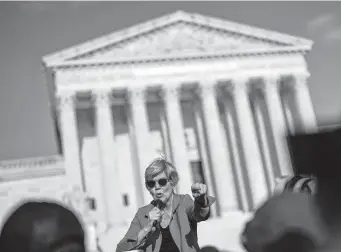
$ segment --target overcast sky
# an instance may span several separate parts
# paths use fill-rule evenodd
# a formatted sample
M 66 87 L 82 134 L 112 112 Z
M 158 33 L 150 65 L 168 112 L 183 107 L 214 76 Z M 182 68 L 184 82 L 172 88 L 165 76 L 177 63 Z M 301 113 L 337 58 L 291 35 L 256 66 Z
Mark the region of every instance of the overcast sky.
M 341 87 L 339 79 L 341 68 L 341 2 L 185 2 L 0 2 L 0 142 L 0 160 L 6 159 L 53 155 L 57 153 L 52 120 L 48 105 L 47 87 L 44 79 L 41 61 L 42 56 L 138 23 L 153 18 L 179 10 L 198 13 L 221 18 L 246 24 L 312 39 L 315 43 L 312 51 L 307 58 L 309 67 L 312 75 L 309 81 L 312 98 L 319 123 L 330 119 L 341 122 Z

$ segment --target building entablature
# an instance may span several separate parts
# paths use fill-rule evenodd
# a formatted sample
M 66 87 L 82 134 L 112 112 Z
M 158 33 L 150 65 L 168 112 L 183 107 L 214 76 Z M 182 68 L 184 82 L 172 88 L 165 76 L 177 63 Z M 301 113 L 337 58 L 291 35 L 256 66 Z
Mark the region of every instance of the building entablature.
M 226 61 L 221 60 L 201 61 L 199 60 L 195 62 L 178 64 L 172 63 L 161 65 L 156 64 L 152 65 L 144 65 L 127 67 L 93 67 L 59 70 L 55 72 L 54 81 L 57 93 L 70 91 L 85 92 L 96 89 L 109 88 L 117 90 L 123 90 L 129 87 L 135 88 L 142 87 L 151 88 L 155 86 L 164 85 L 171 79 L 173 83 L 177 82 L 181 83 L 192 82 L 197 82 L 207 78 L 225 79 L 238 78 L 238 76 L 247 76 L 250 78 L 271 75 L 292 75 L 308 72 L 305 60 L 301 55 L 286 55 L 288 56 L 256 57 L 248 59 L 238 58 Z

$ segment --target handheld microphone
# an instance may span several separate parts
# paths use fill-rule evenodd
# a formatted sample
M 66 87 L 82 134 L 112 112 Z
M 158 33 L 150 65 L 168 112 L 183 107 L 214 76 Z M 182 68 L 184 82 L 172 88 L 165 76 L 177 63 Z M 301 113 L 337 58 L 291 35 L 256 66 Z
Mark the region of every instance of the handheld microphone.
M 155 206 L 160 210 L 162 210 L 164 204 L 160 199 L 156 199 L 158 200 L 155 200 Z M 156 226 L 159 222 L 161 220 L 154 220 L 153 223 L 153 227 L 157 227 Z

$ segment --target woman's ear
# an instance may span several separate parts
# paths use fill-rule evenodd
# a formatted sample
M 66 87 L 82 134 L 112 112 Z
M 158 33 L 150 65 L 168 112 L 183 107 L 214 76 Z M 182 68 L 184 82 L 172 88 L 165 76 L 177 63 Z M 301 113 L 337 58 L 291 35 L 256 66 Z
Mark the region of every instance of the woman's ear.
M 169 180 L 169 182 L 171 185 L 173 189 L 174 192 L 176 186 L 175 186 L 173 181 L 171 180 Z

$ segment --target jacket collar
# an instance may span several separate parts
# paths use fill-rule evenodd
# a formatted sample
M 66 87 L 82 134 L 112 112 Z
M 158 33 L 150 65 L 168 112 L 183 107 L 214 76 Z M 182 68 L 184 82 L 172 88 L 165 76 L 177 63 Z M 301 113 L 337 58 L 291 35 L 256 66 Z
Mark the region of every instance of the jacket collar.
M 173 214 L 175 213 L 180 204 L 180 195 L 174 193 L 173 196 L 173 203 L 172 201 L 173 207 Z M 156 203 L 154 199 L 153 201 L 149 202 L 151 203 L 147 205 L 145 216 L 146 217 L 148 218 L 148 214 L 156 205 Z

